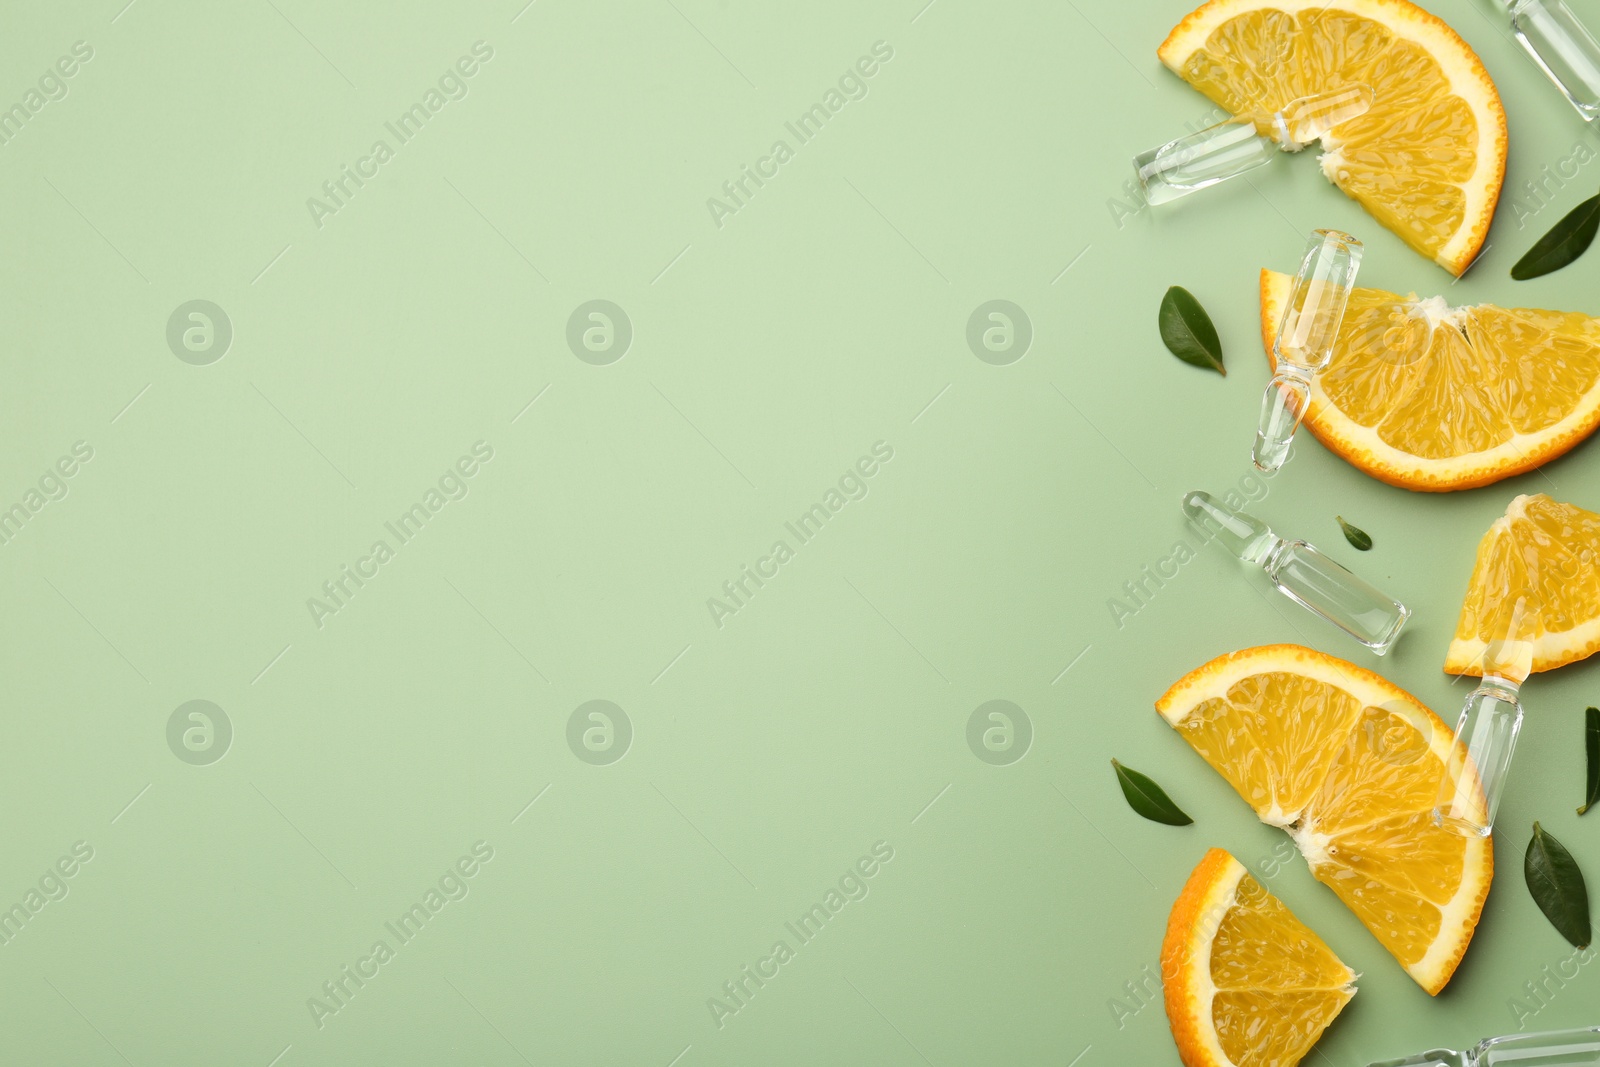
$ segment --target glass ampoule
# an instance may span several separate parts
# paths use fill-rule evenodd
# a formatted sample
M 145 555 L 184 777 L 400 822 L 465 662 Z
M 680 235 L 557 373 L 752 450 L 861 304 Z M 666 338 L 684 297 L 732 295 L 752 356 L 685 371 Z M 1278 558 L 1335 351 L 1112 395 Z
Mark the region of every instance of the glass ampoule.
M 1158 206 L 1267 164 L 1281 151 L 1298 151 L 1336 126 L 1366 112 L 1373 105 L 1373 92 L 1367 85 L 1353 85 L 1294 100 L 1264 121 L 1271 133 L 1267 136 L 1258 135 L 1256 123 L 1249 115 L 1231 119 L 1174 140 L 1134 157 L 1134 168 L 1147 201 Z
M 1600 1067 L 1600 1026 L 1567 1030 L 1508 1035 L 1487 1039 L 1469 1049 L 1460 1051 L 1436 1049 L 1405 1058 L 1375 1062 L 1368 1067 L 1520 1067 Z
M 1514 602 L 1502 606 L 1481 662 L 1481 684 L 1465 699 L 1448 760 L 1449 773 L 1443 778 L 1433 815 L 1435 823 L 1468 836 L 1490 836 L 1504 790 L 1523 717 L 1519 691 L 1531 671 L 1535 643 L 1541 631 L 1540 615 L 1528 597 L 1518 597 Z
M 1362 256 L 1363 246 L 1355 237 L 1337 230 L 1320 229 L 1313 232 L 1283 308 L 1274 342 L 1275 373 L 1264 394 L 1252 459 L 1258 469 L 1269 474 L 1281 468 L 1310 400 L 1313 378 L 1330 362 Z
M 1495 0 L 1509 16 L 1513 33 L 1526 52 L 1586 121 L 1600 121 L 1600 44 L 1592 32 L 1582 23 L 1564 0 Z
M 1338 626 L 1380 656 L 1387 653 L 1393 646 L 1410 614 L 1409 609 L 1303 540 L 1287 540 L 1277 535 L 1262 521 L 1230 507 L 1201 491 L 1192 491 L 1183 498 L 1183 513 L 1244 562 L 1255 564 L 1265 571 L 1280 591 L 1300 605 Z

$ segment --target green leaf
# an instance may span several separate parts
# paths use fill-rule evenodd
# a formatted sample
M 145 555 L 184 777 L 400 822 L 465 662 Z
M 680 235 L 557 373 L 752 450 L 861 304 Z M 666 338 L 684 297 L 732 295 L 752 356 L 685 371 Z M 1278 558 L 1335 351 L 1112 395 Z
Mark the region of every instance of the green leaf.
M 1572 855 L 1536 821 L 1533 825 L 1533 836 L 1526 851 L 1524 867 L 1525 879 L 1530 893 L 1547 918 L 1562 936 L 1579 949 L 1587 948 L 1591 940 L 1591 923 L 1585 883 L 1582 873 Z
M 1586 730 L 1587 778 L 1584 804 L 1577 809 L 1577 814 L 1582 815 L 1600 800 L 1600 708 L 1588 707 L 1586 713 Z
M 1207 313 L 1195 297 L 1184 288 L 1173 285 L 1166 293 L 1161 302 L 1158 319 L 1160 333 L 1165 346 L 1180 360 L 1198 367 L 1216 370 L 1219 374 L 1226 375 L 1220 342 L 1215 328 Z
M 1511 268 L 1511 277 L 1516 280 L 1527 280 L 1547 274 L 1566 266 L 1586 251 L 1600 230 L 1600 194 L 1581 203 L 1564 217 L 1547 233 Z
M 1163 789 L 1146 775 L 1123 766 L 1116 759 L 1112 759 L 1112 765 L 1126 800 L 1136 813 L 1149 820 L 1175 826 L 1190 825 L 1194 820 L 1185 813 L 1171 800 Z
M 1366 532 L 1350 524 L 1340 516 L 1335 516 L 1347 541 L 1358 551 L 1369 551 L 1373 546 L 1372 538 Z

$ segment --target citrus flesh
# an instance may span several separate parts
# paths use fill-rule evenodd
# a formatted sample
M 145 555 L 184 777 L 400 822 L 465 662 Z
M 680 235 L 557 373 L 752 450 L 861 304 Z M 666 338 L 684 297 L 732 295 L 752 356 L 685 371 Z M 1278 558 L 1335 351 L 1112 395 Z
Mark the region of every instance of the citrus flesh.
M 1511 501 L 1504 516 L 1494 522 L 1481 540 L 1456 631 L 1447 653 L 1445 671 L 1455 674 L 1481 676 L 1487 644 L 1505 631 L 1508 615 L 1518 598 L 1525 598 L 1540 611 L 1533 651 L 1532 671 L 1545 671 L 1582 659 L 1600 650 L 1600 571 L 1595 564 L 1600 557 L 1600 515 L 1539 494 L 1518 496 Z
M 1425 299 L 1359 287 L 1352 292 L 1328 368 L 1316 377 L 1305 420 L 1308 428 L 1327 447 L 1366 473 L 1390 484 L 1421 491 L 1447 491 L 1485 485 L 1531 469 L 1570 450 L 1600 426 L 1600 319 L 1577 313 L 1493 306 L 1450 307 L 1439 295 Z M 1291 276 L 1263 269 L 1260 276 L 1261 324 L 1269 364 L 1280 318 L 1292 284 Z
M 1287 830 L 1317 878 L 1333 890 L 1423 989 L 1436 995 L 1451 978 L 1474 932 L 1492 878 L 1493 858 L 1489 839 L 1457 835 L 1432 823 L 1432 810 L 1447 772 L 1462 782 L 1461 795 L 1482 799 L 1471 764 L 1447 770 L 1452 734 L 1442 721 L 1408 693 L 1369 671 L 1314 650 L 1294 645 L 1271 645 L 1223 655 L 1180 679 L 1155 705 L 1159 713 L 1249 803 L 1263 821 Z
M 1507 143 L 1504 111 L 1495 88 L 1479 58 L 1444 22 L 1406 0 L 1210 0 L 1180 22 L 1157 51 L 1164 64 L 1231 114 L 1253 120 L 1261 134 L 1269 134 L 1271 116 L 1293 100 L 1355 85 L 1368 85 L 1375 94 L 1370 111 L 1338 125 L 1321 138 L 1323 175 L 1417 251 L 1459 276 L 1478 254 L 1487 233 L 1504 177 Z
M 1186 1067 L 1290 1067 L 1298 1063 L 1354 994 L 1355 973 L 1281 903 L 1249 875 L 1245 866 L 1224 850 L 1212 848 L 1194 870 L 1172 909 L 1162 949 L 1162 974 L 1166 1007 L 1179 1054 Z

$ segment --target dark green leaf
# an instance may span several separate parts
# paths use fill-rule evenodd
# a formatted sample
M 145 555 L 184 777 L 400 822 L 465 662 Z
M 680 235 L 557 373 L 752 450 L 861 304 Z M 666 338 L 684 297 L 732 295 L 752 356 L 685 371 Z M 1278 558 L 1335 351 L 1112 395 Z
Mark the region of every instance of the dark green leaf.
M 1569 851 L 1535 821 L 1524 864 L 1525 879 L 1531 895 L 1552 924 L 1571 944 L 1580 949 L 1587 948 L 1591 939 L 1591 923 L 1585 883 L 1582 873 Z
M 1516 280 L 1527 280 L 1547 274 L 1566 266 L 1586 251 L 1600 230 L 1600 194 L 1580 204 L 1565 216 L 1528 251 L 1511 269 L 1511 277 Z
M 1134 811 L 1146 819 L 1170 825 L 1179 826 L 1191 824 L 1194 820 L 1185 813 L 1172 801 L 1161 787 L 1144 774 L 1127 768 L 1114 759 L 1111 762 L 1125 798 Z
M 1577 814 L 1582 815 L 1600 800 L 1600 708 L 1588 707 L 1586 713 L 1586 731 L 1587 778 L 1584 804 L 1577 809 Z
M 1350 524 L 1340 516 L 1335 516 L 1347 541 L 1356 549 L 1360 551 L 1369 551 L 1373 545 L 1371 537 L 1364 531 Z
M 1165 345 L 1179 359 L 1194 366 L 1215 370 L 1222 375 L 1226 375 L 1219 338 L 1211 319 L 1195 297 L 1184 288 L 1173 285 L 1166 293 L 1161 303 L 1158 318 L 1160 334 Z

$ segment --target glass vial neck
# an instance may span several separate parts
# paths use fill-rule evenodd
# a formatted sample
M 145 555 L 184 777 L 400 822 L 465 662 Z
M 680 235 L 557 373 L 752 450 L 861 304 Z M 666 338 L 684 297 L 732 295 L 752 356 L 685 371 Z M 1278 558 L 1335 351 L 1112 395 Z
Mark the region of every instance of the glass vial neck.
M 1242 561 L 1266 568 L 1272 555 L 1286 543 L 1260 520 L 1231 508 L 1202 491 L 1192 491 L 1183 499 L 1183 510 L 1186 516 Z

